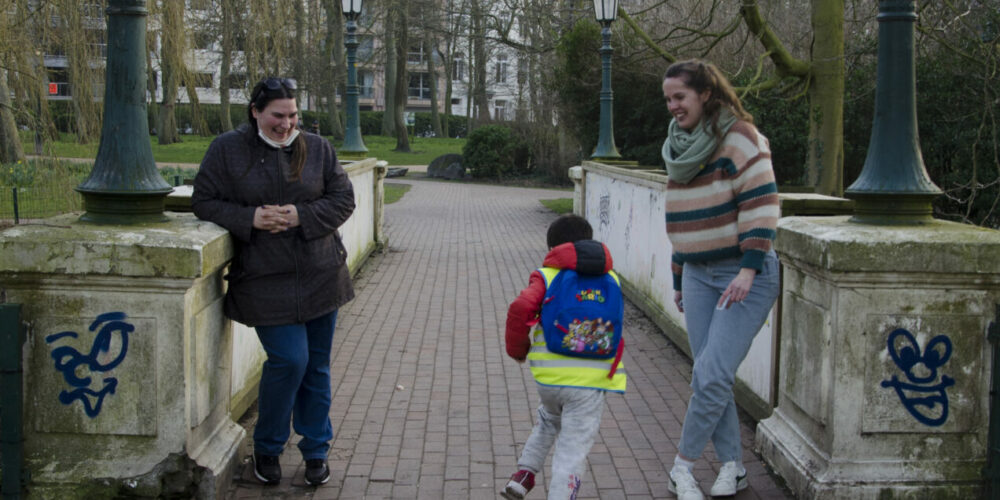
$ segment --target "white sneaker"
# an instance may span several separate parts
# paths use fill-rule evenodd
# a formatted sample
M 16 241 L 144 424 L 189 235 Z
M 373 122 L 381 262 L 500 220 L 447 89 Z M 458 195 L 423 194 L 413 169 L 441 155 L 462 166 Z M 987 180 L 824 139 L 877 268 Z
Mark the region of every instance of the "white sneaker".
M 737 491 L 744 489 L 748 486 L 746 475 L 746 470 L 734 461 L 723 463 L 717 478 L 710 491 L 711 496 L 715 497 L 722 496 L 731 496 L 735 495 Z
M 704 496 L 690 470 L 679 466 L 674 466 L 670 472 L 670 481 L 667 486 L 669 491 L 676 494 L 678 500 L 703 500 Z

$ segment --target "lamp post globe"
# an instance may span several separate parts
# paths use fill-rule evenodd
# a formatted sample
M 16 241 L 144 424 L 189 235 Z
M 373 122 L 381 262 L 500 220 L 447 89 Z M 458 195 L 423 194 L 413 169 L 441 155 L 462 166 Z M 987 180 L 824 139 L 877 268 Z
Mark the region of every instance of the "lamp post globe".
M 356 51 L 359 44 L 356 34 L 357 28 L 357 20 L 362 11 L 362 0 L 342 0 L 342 11 L 346 21 L 346 29 L 345 46 L 347 50 L 347 80 L 345 110 L 347 120 L 344 143 L 338 152 L 344 157 L 364 158 L 368 151 L 364 144 L 360 129 L 359 94 L 356 65 Z
M 594 0 L 595 17 L 602 27 L 602 46 L 600 50 L 602 61 L 602 89 L 600 95 L 600 110 L 599 137 L 597 145 L 591 158 L 596 160 L 605 159 L 616 160 L 622 158 L 614 143 L 613 124 L 613 93 L 611 87 L 611 56 L 613 51 L 610 41 L 611 34 L 610 25 L 615 19 L 619 0 Z

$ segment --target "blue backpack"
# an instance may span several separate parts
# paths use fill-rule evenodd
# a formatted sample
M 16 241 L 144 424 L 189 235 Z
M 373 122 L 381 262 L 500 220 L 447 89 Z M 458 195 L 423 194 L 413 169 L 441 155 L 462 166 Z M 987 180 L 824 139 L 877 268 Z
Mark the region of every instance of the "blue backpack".
M 622 324 L 624 305 L 620 284 L 611 273 L 595 275 L 581 274 L 571 269 L 562 269 L 548 284 L 541 308 L 540 320 L 548 351 L 558 354 L 577 357 L 604 359 L 617 357 L 622 346 Z

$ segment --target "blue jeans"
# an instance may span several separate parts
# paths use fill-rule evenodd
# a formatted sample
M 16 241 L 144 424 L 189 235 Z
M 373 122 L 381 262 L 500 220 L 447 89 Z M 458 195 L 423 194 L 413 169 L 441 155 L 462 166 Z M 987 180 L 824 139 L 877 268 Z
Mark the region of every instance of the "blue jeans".
M 716 306 L 723 292 L 740 270 L 740 258 L 734 258 L 702 263 L 685 263 L 682 275 L 682 295 L 689 341 L 694 361 L 691 386 L 693 390 L 688 406 L 682 429 L 679 451 L 683 457 L 694 460 L 700 457 L 710 438 L 718 458 L 722 463 L 742 460 L 739 420 L 732 389 L 737 368 L 746 356 L 756 335 L 765 322 L 779 292 L 779 262 L 773 250 L 766 256 L 762 270 L 755 277 L 747 297 L 741 302 L 731 304 L 728 309 L 716 310 Z
M 335 311 L 302 324 L 255 327 L 267 356 L 259 385 L 258 418 L 254 432 L 254 449 L 257 454 L 275 456 L 280 455 L 289 437 L 289 420 L 291 419 L 296 433 L 303 436 L 298 445 L 304 459 L 326 458 L 333 435 L 329 414 L 332 399 L 330 373 L 331 348 L 337 315 Z
M 581 482 L 585 467 L 585 460 L 598 434 L 605 401 L 605 391 L 573 387 L 555 387 L 538 384 L 538 390 L 541 402 L 537 412 L 537 420 L 518 461 L 519 468 L 537 473 L 541 471 L 549 451 L 555 446 L 548 492 L 548 499 L 564 499 L 575 498 Z

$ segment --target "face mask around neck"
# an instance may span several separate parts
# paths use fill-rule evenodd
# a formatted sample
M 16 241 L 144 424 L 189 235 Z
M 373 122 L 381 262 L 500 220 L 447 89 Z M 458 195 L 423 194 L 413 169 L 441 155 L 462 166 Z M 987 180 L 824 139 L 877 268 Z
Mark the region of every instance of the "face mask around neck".
M 294 129 L 288 139 L 283 143 L 275 141 L 265 135 L 263 131 L 258 126 L 258 136 L 267 144 L 275 148 L 283 148 L 288 146 L 292 144 L 298 136 L 300 131 L 298 129 Z

